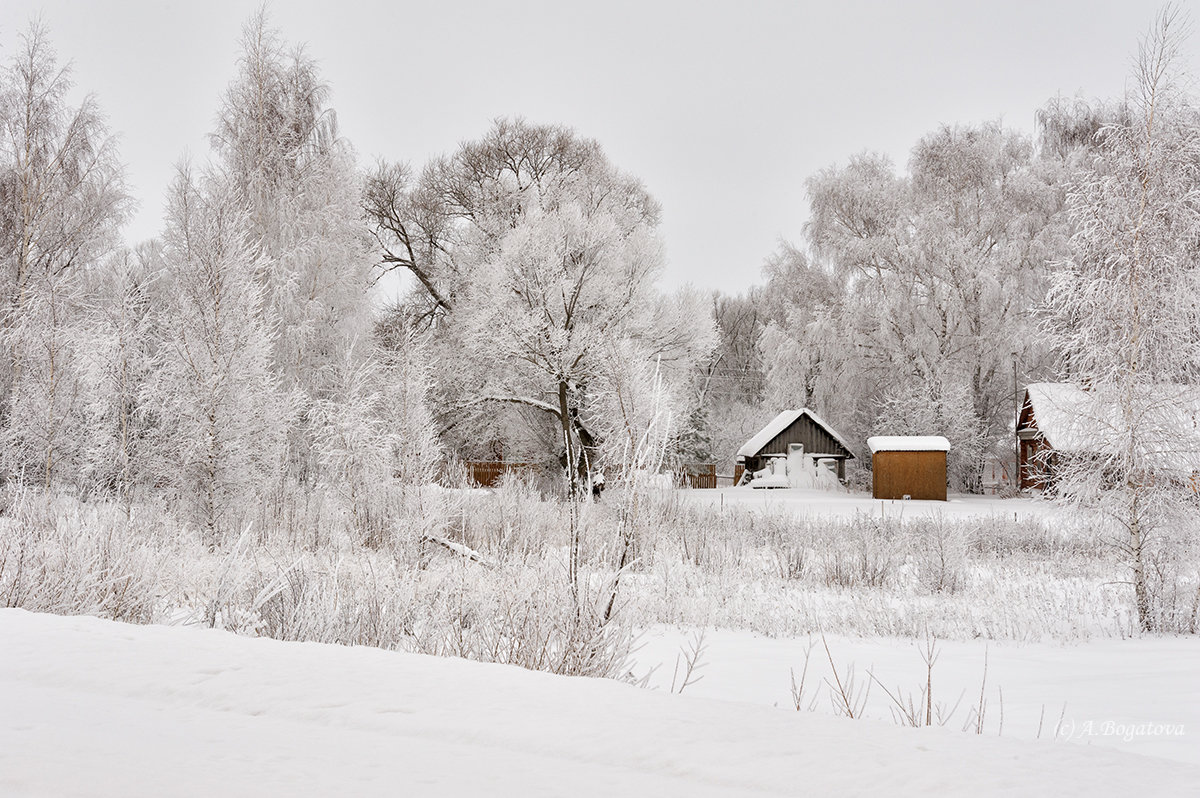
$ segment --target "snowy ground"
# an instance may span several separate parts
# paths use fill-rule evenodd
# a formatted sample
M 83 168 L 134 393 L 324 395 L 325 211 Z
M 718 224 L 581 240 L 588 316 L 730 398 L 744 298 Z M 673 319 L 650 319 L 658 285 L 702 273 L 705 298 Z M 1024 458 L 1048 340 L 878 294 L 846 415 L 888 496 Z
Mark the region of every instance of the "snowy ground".
M 978 706 L 982 685 L 986 700 L 984 734 L 1031 740 L 1053 738 L 1057 727 L 1059 740 L 1200 764 L 1200 637 L 1096 640 L 1071 645 L 973 641 L 936 641 L 938 654 L 932 676 L 934 702 L 948 709 L 961 699 L 958 710 L 945 727 L 960 730 L 971 720 L 971 710 Z M 683 690 L 686 695 L 792 708 L 791 673 L 800 681 L 810 641 L 813 645 L 806 678 L 804 708 L 833 715 L 830 692 L 834 679 L 821 639 L 773 639 L 747 632 L 707 630 L 695 682 Z M 866 706 L 867 718 L 892 719 L 892 701 L 880 685 L 869 680 L 868 670 L 901 701 L 918 695 L 927 677 L 919 643 L 909 640 L 827 636 L 826 642 L 843 681 L 852 667 L 858 687 L 872 685 Z M 643 635 L 634 672 L 641 674 L 657 664 L 649 683 L 666 691 L 683 684 L 683 654 L 692 650 L 697 633 L 658 626 Z
M 506 667 L 367 649 L 278 642 L 198 629 L 125 625 L 89 618 L 68 618 L 3 609 L 0 614 L 0 795 L 54 795 L 744 795 L 748 793 L 822 795 L 1183 795 L 1200 783 L 1200 766 L 1100 747 L 969 735 L 945 729 L 909 730 L 882 722 L 848 720 L 701 697 L 643 690 L 609 681 L 568 679 Z
M 686 501 L 717 508 L 731 506 L 787 512 L 816 517 L 851 517 L 857 514 L 893 518 L 941 515 L 947 517 L 978 517 L 1001 516 L 1020 519 L 1050 515 L 1057 512 L 1051 503 L 1029 498 L 1002 498 L 998 496 L 951 494 L 947 502 L 876 500 L 867 493 L 836 492 L 811 489 L 758 489 L 742 486 L 709 490 L 683 490 L 678 493 Z

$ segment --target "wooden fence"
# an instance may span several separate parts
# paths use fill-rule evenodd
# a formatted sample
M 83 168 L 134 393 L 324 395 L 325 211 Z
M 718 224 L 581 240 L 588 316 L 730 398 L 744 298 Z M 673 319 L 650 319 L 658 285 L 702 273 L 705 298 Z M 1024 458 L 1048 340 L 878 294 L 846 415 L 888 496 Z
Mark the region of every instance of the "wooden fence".
M 471 482 L 482 487 L 495 487 L 500 481 L 503 475 L 510 473 L 523 473 L 531 472 L 539 466 L 535 463 L 488 461 L 469 461 L 464 463 L 468 478 Z
M 716 463 L 709 464 L 683 464 L 676 473 L 676 477 L 679 484 L 695 489 L 716 489 L 717 483 Z

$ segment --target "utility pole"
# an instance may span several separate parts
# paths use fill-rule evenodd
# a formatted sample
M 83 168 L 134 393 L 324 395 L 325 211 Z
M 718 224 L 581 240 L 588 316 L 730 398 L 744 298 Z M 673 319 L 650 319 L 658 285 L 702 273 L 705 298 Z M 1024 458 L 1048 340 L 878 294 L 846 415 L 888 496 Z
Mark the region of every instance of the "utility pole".
M 1012 486 L 1018 493 L 1021 489 L 1020 460 L 1020 440 L 1019 436 L 1020 406 L 1020 400 L 1017 377 L 1018 352 L 1012 352 L 1013 374 L 1014 431 L 1014 468 L 1012 472 Z

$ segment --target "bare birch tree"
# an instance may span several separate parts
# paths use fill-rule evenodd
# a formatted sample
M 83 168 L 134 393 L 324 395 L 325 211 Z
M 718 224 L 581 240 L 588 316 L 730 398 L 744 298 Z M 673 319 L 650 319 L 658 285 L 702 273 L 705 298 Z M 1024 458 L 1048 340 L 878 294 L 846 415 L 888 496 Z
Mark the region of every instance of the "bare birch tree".
M 368 293 L 371 267 L 370 239 L 361 218 L 361 179 L 351 146 L 339 134 L 328 85 L 323 82 L 316 60 L 301 47 L 288 45 L 270 24 L 265 10 L 258 11 L 244 27 L 236 76 L 223 96 L 212 141 L 219 164 L 247 218 L 247 247 L 270 262 L 258 275 L 265 290 L 266 307 L 278 323 L 271 360 L 282 390 L 288 392 L 298 415 L 290 426 L 290 467 L 293 477 L 310 486 L 316 482 L 321 454 L 315 444 L 318 403 L 345 387 L 337 384 L 349 356 L 358 365 L 368 356 L 367 350 L 356 351 L 371 338 L 372 310 Z
M 160 458 L 159 482 L 172 488 L 181 508 L 200 528 L 208 545 L 217 546 L 234 526 L 241 522 L 281 468 L 287 411 L 270 366 L 275 333 L 267 311 L 260 273 L 268 265 L 250 249 L 245 231 L 249 222 L 230 186 L 212 177 L 195 179 L 186 166 L 181 168 L 171 193 L 164 245 L 165 277 L 171 284 L 163 347 L 150 402 L 159 420 L 156 443 Z
M 1068 210 L 1077 230 L 1071 241 L 1071 254 L 1053 273 L 1046 327 L 1063 356 L 1068 377 L 1089 389 L 1091 411 L 1083 421 L 1089 438 L 1078 447 L 1087 452 L 1061 461 L 1059 490 L 1062 501 L 1098 508 L 1125 532 L 1119 543 L 1128 561 L 1139 626 L 1145 631 L 1171 626 L 1165 593 L 1174 589 L 1177 568 L 1157 568 L 1197 533 L 1193 476 L 1200 467 L 1200 443 L 1194 428 L 1200 408 L 1197 379 L 1200 374 L 1200 118 L 1186 93 L 1179 62 L 1187 27 L 1178 9 L 1167 6 L 1139 47 L 1124 121 L 1101 126 L 1095 135 L 1095 156 L 1070 193 Z
M 70 107 L 66 96 L 72 85 L 69 68 L 59 67 L 44 26 L 34 23 L 22 37 L 22 47 L 0 76 L 0 277 L 3 299 L 0 333 L 3 337 L 0 371 L 8 473 L 21 474 L 48 487 L 56 480 L 61 464 L 76 465 L 83 442 L 78 426 L 79 273 L 116 244 L 116 230 L 128 209 L 121 168 L 95 99 L 87 96 L 78 107 Z

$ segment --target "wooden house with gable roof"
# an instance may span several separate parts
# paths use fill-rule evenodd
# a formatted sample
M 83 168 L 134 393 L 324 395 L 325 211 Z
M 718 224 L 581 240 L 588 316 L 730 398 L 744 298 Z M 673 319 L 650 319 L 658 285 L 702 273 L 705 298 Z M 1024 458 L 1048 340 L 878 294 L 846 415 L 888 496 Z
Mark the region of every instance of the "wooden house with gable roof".
M 845 481 L 845 461 L 855 457 L 847 442 L 827 423 L 812 411 L 806 408 L 781 412 L 758 433 L 738 450 L 734 483 L 741 484 L 744 472 L 753 473 L 766 467 L 772 458 L 785 458 L 799 451 L 815 460 L 826 459 L 835 461 L 838 480 Z
M 1132 440 L 1138 449 L 1136 455 L 1150 470 L 1171 480 L 1188 481 L 1195 487 L 1200 469 L 1200 387 L 1187 385 L 1159 384 L 1140 386 L 1132 402 L 1133 418 L 1126 420 L 1121 396 L 1110 388 L 1084 389 L 1072 383 L 1037 383 L 1027 386 L 1017 428 L 1019 447 L 1019 488 L 1024 489 L 1052 490 L 1063 463 L 1072 458 L 1106 459 L 1122 456 L 1122 451 Z M 1136 423 L 1136 434 L 1131 437 L 1127 428 Z

